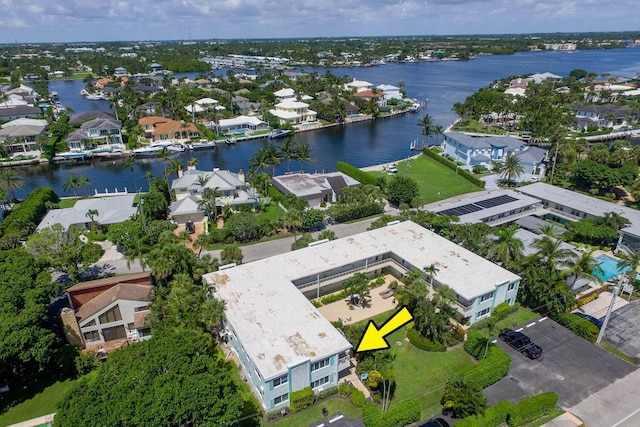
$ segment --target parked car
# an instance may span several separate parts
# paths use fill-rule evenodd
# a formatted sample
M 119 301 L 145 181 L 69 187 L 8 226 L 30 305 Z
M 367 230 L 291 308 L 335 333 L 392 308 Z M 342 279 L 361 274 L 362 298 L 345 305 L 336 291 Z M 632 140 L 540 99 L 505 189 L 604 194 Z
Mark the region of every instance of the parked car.
M 192 221 L 188 221 L 185 225 L 185 230 L 190 234 L 196 233 L 195 232 L 195 226 L 193 222 Z
M 542 348 L 537 345 L 533 343 L 531 343 L 527 345 L 521 350 L 522 354 L 529 358 L 533 360 L 539 358 L 542 354 Z
M 531 343 L 530 338 L 521 332 L 517 332 L 511 329 L 505 329 L 500 332 L 499 337 L 501 339 L 515 349 L 520 351 L 526 346 Z
M 387 165 L 386 167 L 385 165 L 385 171 L 389 173 L 394 173 L 394 174 L 398 172 L 397 168 L 395 166 L 391 165 Z
M 441 418 L 434 418 L 436 419 L 429 420 L 426 422 L 420 425 L 420 427 L 449 427 L 449 423 L 443 419 Z
M 603 321 L 593 316 L 589 315 L 579 312 L 572 313 L 594 324 L 599 328 L 601 328 L 603 324 Z

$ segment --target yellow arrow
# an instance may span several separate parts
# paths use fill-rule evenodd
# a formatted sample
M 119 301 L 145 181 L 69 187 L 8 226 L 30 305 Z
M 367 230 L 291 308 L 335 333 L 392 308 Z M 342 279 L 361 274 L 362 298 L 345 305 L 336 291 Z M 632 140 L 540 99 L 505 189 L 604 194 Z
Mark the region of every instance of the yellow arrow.
M 388 349 L 390 346 L 385 337 L 403 326 L 413 320 L 412 316 L 409 312 L 406 307 L 403 307 L 398 311 L 378 329 L 373 321 L 369 321 L 364 333 L 357 347 L 356 352 L 372 351 L 384 349 Z

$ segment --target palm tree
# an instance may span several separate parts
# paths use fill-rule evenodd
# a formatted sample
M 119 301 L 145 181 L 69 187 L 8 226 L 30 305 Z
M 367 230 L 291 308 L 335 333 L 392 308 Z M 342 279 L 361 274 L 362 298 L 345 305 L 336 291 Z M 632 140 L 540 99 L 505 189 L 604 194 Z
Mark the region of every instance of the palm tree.
M 548 271 L 553 272 L 560 266 L 566 266 L 576 256 L 571 250 L 562 248 L 563 241 L 559 239 L 553 239 L 547 236 L 543 236 L 542 238 L 532 243 L 533 247 L 538 250 L 536 254 L 534 254 L 534 258 L 544 262 L 548 268 Z
M 575 259 L 569 269 L 564 273 L 567 275 L 573 275 L 573 280 L 570 287 L 572 289 L 579 278 L 585 278 L 599 283 L 603 283 L 604 271 L 599 265 L 598 261 L 591 256 L 591 252 L 584 252 L 576 259 Z
M 433 281 L 436 275 L 439 270 L 434 263 L 430 264 L 430 265 L 423 267 L 423 272 L 426 274 L 430 285 L 432 289 L 433 287 Z
M 265 155 L 267 163 L 271 166 L 272 170 L 272 176 L 275 176 L 275 171 L 276 167 L 282 162 L 282 158 L 276 146 L 272 144 L 265 146 Z
M 618 270 L 626 270 L 628 269 L 627 273 L 632 283 L 635 278 L 635 274 L 637 269 L 640 265 L 640 249 L 630 253 L 623 252 L 619 252 L 618 256 L 620 260 L 617 264 Z
M 267 155 L 267 147 L 262 147 L 254 153 L 254 155 L 250 162 L 249 166 L 249 170 L 255 173 L 265 172 L 269 175 L 269 170 L 270 166 L 269 159 Z
M 303 223 L 303 212 L 301 209 L 291 208 L 291 206 L 285 214 L 284 221 L 288 228 L 293 228 L 294 234 L 294 248 L 297 241 L 297 230 L 302 227 Z
M 229 264 L 233 263 L 238 264 L 242 264 L 243 254 L 241 248 L 236 244 L 231 244 L 229 245 L 225 245 L 220 255 L 220 261 L 223 265 L 225 264 Z
M 540 234 L 554 238 L 558 238 L 559 228 L 550 223 L 546 222 L 543 224 L 539 225 L 538 229 L 539 233 Z
M 99 216 L 99 214 L 98 210 L 94 209 L 90 209 L 86 212 L 85 216 L 90 219 L 91 223 L 91 229 L 93 229 L 95 225 L 95 217 Z
M 499 174 L 500 178 L 506 178 L 507 184 L 510 185 L 514 179 L 521 177 L 524 173 L 524 168 L 519 157 L 511 153 L 509 153 L 505 158 L 504 162 L 501 166 L 499 170 Z
M 151 185 L 151 181 L 155 178 L 152 172 L 151 171 L 147 171 L 144 176 L 145 179 L 147 179 L 149 187 L 150 189 Z
M 294 159 L 301 163 L 309 162 L 313 162 L 316 160 L 311 157 L 311 151 L 309 143 L 297 143 L 296 147 Z
M 296 148 L 291 137 L 286 137 L 283 143 L 279 145 L 278 150 L 279 158 L 287 161 L 287 172 L 290 172 L 290 163 L 291 159 L 295 158 L 296 152 Z
M 63 190 L 66 191 L 72 190 L 75 198 L 76 197 L 77 198 L 76 190 L 78 187 L 78 178 L 74 176 L 69 176 L 65 182 L 63 184 Z
M 493 233 L 497 238 L 488 250 L 488 257 L 499 261 L 505 268 L 509 268 L 514 262 L 518 262 L 522 257 L 524 249 L 524 245 L 522 241 L 514 235 L 517 230 L 517 226 L 513 225 L 504 228 L 496 229 Z
M 17 201 L 15 194 L 15 190 L 23 188 L 25 186 L 25 182 L 19 174 L 12 168 L 5 168 L 0 171 L 0 187 L 4 192 L 11 193 L 13 203 Z
M 463 418 L 478 414 L 483 414 L 487 404 L 486 399 L 480 391 L 476 390 L 470 385 L 464 381 L 463 377 L 457 377 L 447 383 L 444 389 L 443 395 L 440 402 L 445 410 L 451 411 L 454 417 L 459 418 Z
M 86 177 L 79 177 L 76 184 L 77 186 L 77 188 L 81 188 L 85 187 L 90 184 L 90 180 Z M 88 198 L 88 194 L 85 189 L 85 194 Z
M 128 167 L 132 173 L 134 185 L 135 190 L 136 188 L 136 193 L 140 191 L 137 185 L 135 170 L 136 161 L 134 156 L 130 156 L 126 159 L 125 163 L 125 167 Z
M 166 172 L 170 175 L 174 173 L 175 173 L 179 176 L 180 172 L 183 168 L 182 161 L 180 161 L 170 160 L 169 167 Z
M 604 215 L 604 220 L 605 224 L 611 227 L 615 230 L 618 231 L 623 228 L 630 224 L 629 220 L 622 215 L 621 213 L 617 212 L 605 212 Z
M 432 132 L 433 134 L 436 138 L 436 144 L 434 145 L 439 145 L 438 142 L 438 136 L 442 136 L 444 134 L 444 130 L 442 126 L 440 125 L 436 125 L 435 127 L 434 125 Z
M 432 119 L 430 115 L 426 114 L 418 123 L 418 125 L 422 127 L 422 134 L 424 135 L 425 139 L 425 144 L 427 144 L 427 139 L 428 141 L 429 136 L 433 134 L 433 124 Z

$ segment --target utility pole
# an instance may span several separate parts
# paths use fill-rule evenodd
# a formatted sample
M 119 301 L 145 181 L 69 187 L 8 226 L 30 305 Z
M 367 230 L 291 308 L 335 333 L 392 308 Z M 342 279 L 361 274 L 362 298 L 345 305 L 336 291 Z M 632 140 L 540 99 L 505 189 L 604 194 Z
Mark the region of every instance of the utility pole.
M 144 199 L 142 196 L 140 199 L 140 210 L 142 218 L 143 232 L 146 233 L 146 220 L 144 210 Z
M 619 283 L 614 286 L 613 291 L 613 295 L 604 321 L 599 334 L 595 343 L 598 344 L 600 343 L 604 335 L 614 304 L 615 300 L 620 288 L 620 285 L 624 285 L 626 282 L 626 276 L 623 276 L 619 281 Z

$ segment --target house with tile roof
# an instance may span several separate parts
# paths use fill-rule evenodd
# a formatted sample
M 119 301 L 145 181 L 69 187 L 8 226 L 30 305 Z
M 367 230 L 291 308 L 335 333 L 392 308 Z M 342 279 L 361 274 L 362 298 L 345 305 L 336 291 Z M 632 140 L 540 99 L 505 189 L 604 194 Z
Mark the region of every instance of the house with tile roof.
M 219 194 L 215 199 L 216 210 L 221 211 L 225 206 L 229 206 L 236 210 L 242 205 L 256 206 L 258 202 L 257 192 L 246 183 L 244 174 L 241 169 L 238 174 L 225 170 L 201 171 L 190 165 L 187 170 L 179 173 L 179 177 L 172 182 L 171 187 L 176 196 L 176 201 L 172 203 L 169 210 L 172 219 L 179 224 L 183 224 L 188 221 L 199 222 L 204 219 L 205 211 L 200 205 L 206 189 L 214 190 Z
M 146 137 L 156 140 L 174 140 L 177 142 L 185 142 L 191 139 L 201 137 L 197 128 L 194 123 L 184 123 L 180 121 L 157 116 L 146 116 L 148 117 L 143 117 L 138 120 L 139 125 L 144 129 Z
M 70 308 L 63 309 L 61 315 L 65 334 L 70 343 L 78 346 L 99 349 L 116 342 L 123 344 L 148 339 L 151 335 L 149 306 L 153 297 L 153 290 L 151 283 L 150 272 L 111 277 L 79 283 L 69 288 L 66 293 L 70 304 Z

